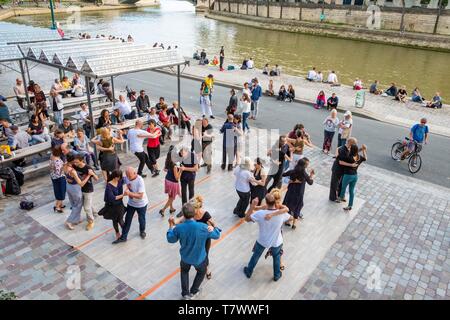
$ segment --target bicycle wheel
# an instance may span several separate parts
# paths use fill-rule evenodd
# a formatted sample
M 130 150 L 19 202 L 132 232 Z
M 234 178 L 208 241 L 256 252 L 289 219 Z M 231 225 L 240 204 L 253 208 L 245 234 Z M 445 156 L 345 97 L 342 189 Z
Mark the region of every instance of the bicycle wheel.
M 391 155 L 392 159 L 397 160 L 399 160 L 403 151 L 403 145 L 401 142 L 397 142 L 393 144 L 391 150 Z
M 415 153 L 411 155 L 410 159 L 409 157 L 408 165 L 409 171 L 413 174 L 417 173 L 420 170 L 422 162 L 421 157 L 419 154 Z

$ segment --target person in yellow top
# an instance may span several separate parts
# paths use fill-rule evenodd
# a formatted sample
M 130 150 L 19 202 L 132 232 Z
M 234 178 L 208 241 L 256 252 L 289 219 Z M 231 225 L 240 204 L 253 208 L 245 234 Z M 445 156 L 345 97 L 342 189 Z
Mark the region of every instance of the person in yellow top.
M 204 81 L 209 90 L 209 96 L 210 104 L 212 107 L 212 94 L 214 82 L 214 76 L 211 74 L 209 74 L 205 79 Z
M 67 76 L 64 76 L 61 81 L 61 84 L 64 89 L 70 89 L 72 85 L 70 81 Z

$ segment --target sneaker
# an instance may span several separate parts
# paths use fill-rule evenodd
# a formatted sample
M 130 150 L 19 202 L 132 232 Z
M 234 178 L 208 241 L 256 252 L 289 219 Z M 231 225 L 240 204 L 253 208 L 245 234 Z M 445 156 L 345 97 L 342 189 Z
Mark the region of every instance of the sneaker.
M 191 300 L 191 296 L 189 293 L 188 295 L 184 295 L 182 296 L 182 300 Z
M 147 238 L 146 237 L 146 231 L 145 233 L 144 231 L 140 233 L 140 237 L 143 239 Z
M 89 221 L 86 226 L 86 230 L 88 231 L 92 229 L 94 227 L 94 223 L 93 221 Z
M 124 242 L 128 241 L 127 240 L 120 238 L 112 242 L 112 244 L 118 244 Z
M 198 297 L 200 293 L 200 288 L 198 292 L 197 290 L 197 292 L 193 294 L 192 292 L 190 295 L 191 299 L 194 299 Z

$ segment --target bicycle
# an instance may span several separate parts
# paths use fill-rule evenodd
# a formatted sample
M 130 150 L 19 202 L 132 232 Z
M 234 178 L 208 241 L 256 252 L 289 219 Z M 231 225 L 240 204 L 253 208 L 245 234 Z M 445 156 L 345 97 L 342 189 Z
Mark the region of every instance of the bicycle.
M 408 156 L 404 159 L 408 159 L 408 168 L 411 174 L 415 174 L 421 169 L 422 161 L 420 154 L 419 154 L 422 149 L 422 144 L 417 142 L 418 141 L 413 140 L 414 146 L 414 151 L 408 154 Z M 408 146 L 409 138 L 405 137 L 405 140 L 399 140 L 392 145 L 391 152 L 391 156 L 394 160 L 398 161 L 405 160 L 400 158 Z

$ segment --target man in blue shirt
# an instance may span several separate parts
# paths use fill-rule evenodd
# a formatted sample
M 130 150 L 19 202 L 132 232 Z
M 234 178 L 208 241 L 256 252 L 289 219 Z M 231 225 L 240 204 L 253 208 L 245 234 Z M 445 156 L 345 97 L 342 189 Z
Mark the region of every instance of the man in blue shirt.
M 257 78 L 256 78 L 252 80 L 253 84 L 251 91 L 251 115 L 250 119 L 252 119 L 256 120 L 256 118 L 258 114 L 258 108 L 259 100 L 262 95 L 262 90 L 261 86 L 260 86 Z
M 179 240 L 181 245 L 180 250 L 181 260 L 180 262 L 182 295 L 183 299 L 188 300 L 198 295 L 200 286 L 207 272 L 207 256 L 205 246 L 207 239 L 219 239 L 220 235 L 220 230 L 194 220 L 195 210 L 191 203 L 187 203 L 183 206 L 182 210 L 185 221 L 175 226 L 175 221 L 172 216 L 169 220 L 169 229 L 166 236 L 169 243 L 175 243 Z M 195 279 L 189 291 L 189 270 L 193 265 L 197 272 Z
M 427 144 L 428 140 L 428 135 L 429 129 L 427 125 L 427 119 L 423 117 L 420 121 L 420 123 L 416 124 L 411 128 L 409 136 L 410 140 L 408 144 L 408 148 L 404 151 L 402 155 L 401 160 L 405 159 L 409 154 L 415 151 L 415 145 L 414 141 L 419 144 L 423 143 Z

